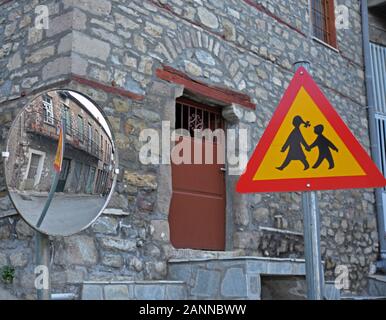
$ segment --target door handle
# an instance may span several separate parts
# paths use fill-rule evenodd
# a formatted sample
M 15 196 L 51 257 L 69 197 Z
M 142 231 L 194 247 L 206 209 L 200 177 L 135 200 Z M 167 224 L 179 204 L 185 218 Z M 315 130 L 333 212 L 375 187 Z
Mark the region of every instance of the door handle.
M 221 170 L 219 171 L 226 172 L 226 167 L 223 167 L 219 169 Z

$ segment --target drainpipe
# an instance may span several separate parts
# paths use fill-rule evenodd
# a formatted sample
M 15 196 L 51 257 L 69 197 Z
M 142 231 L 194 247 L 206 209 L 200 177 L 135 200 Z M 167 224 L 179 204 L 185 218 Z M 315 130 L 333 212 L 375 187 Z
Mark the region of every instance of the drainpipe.
M 362 27 L 362 33 L 364 57 L 365 71 L 367 102 L 370 135 L 371 155 L 378 168 L 380 168 L 380 157 L 378 145 L 378 142 L 375 113 L 376 115 L 375 104 L 375 99 L 373 91 L 373 82 L 371 70 L 370 42 L 369 37 L 368 5 L 368 0 L 362 0 L 361 3 Z M 377 263 L 377 268 L 386 270 L 386 242 L 384 226 L 385 227 L 383 209 L 382 189 L 378 187 L 375 191 L 376 207 L 378 229 L 380 248 L 380 259 Z

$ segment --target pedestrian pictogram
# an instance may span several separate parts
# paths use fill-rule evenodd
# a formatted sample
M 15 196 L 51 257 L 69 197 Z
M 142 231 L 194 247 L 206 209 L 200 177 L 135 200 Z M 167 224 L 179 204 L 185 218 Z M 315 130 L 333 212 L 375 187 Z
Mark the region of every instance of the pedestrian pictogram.
M 302 66 L 296 73 L 253 154 L 247 166 L 245 173 L 241 176 L 237 186 L 237 192 L 303 191 L 354 188 L 380 187 L 386 185 L 386 180 L 327 99 L 312 78 Z

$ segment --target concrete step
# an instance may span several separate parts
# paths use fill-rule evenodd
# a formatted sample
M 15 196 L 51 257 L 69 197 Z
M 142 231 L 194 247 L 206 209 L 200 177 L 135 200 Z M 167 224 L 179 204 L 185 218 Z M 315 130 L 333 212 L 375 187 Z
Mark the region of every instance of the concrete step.
M 181 258 L 168 260 L 168 279 L 182 281 L 187 284 L 188 292 L 188 299 L 208 299 L 223 300 L 236 299 L 259 300 L 262 298 L 262 277 L 267 275 L 282 276 L 305 276 L 305 265 L 304 260 L 300 259 L 282 258 L 256 257 L 240 256 L 229 257 L 221 256 L 202 258 Z
M 81 295 L 81 300 L 183 300 L 187 299 L 187 288 L 184 282 L 180 281 L 164 281 L 160 280 L 158 281 L 90 281 L 84 282 Z
M 368 292 L 370 296 L 386 296 L 386 275 L 372 275 L 368 277 L 369 284 L 368 282 Z

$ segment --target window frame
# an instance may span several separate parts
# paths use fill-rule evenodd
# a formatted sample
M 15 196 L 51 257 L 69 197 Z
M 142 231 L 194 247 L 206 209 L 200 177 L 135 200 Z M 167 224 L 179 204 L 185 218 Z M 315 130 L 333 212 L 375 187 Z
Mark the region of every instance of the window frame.
M 28 180 L 31 163 L 33 153 L 34 154 L 39 156 L 39 163 L 38 165 L 36 174 L 34 178 L 34 183 L 33 187 L 35 187 L 40 183 L 42 175 L 46 153 L 35 149 L 29 148 L 28 153 L 28 162 L 27 169 L 25 172 L 24 176 L 24 180 Z
M 52 97 L 51 97 L 48 95 L 43 95 L 42 102 L 43 105 L 44 119 L 43 118 L 44 123 L 51 125 L 54 125 L 54 118 L 53 101 Z
M 72 136 L 72 119 L 71 108 L 67 105 L 64 103 L 62 103 L 63 111 L 64 109 L 64 114 L 66 122 L 66 134 L 70 136 Z
M 78 115 L 77 120 L 78 120 L 77 125 L 78 123 L 78 137 L 79 141 L 83 142 L 84 140 L 84 120 L 82 116 L 80 115 Z
M 335 4 L 334 0 L 314 0 L 310 0 L 310 16 L 312 32 L 312 35 L 314 39 L 336 50 L 337 50 L 337 32 L 335 22 Z M 323 38 L 315 32 L 315 28 L 321 29 L 315 22 L 316 11 L 315 4 L 318 1 L 319 1 L 322 6 L 323 12 L 318 12 L 324 15 L 321 17 L 322 21 L 323 29 L 320 30 L 323 34 Z

